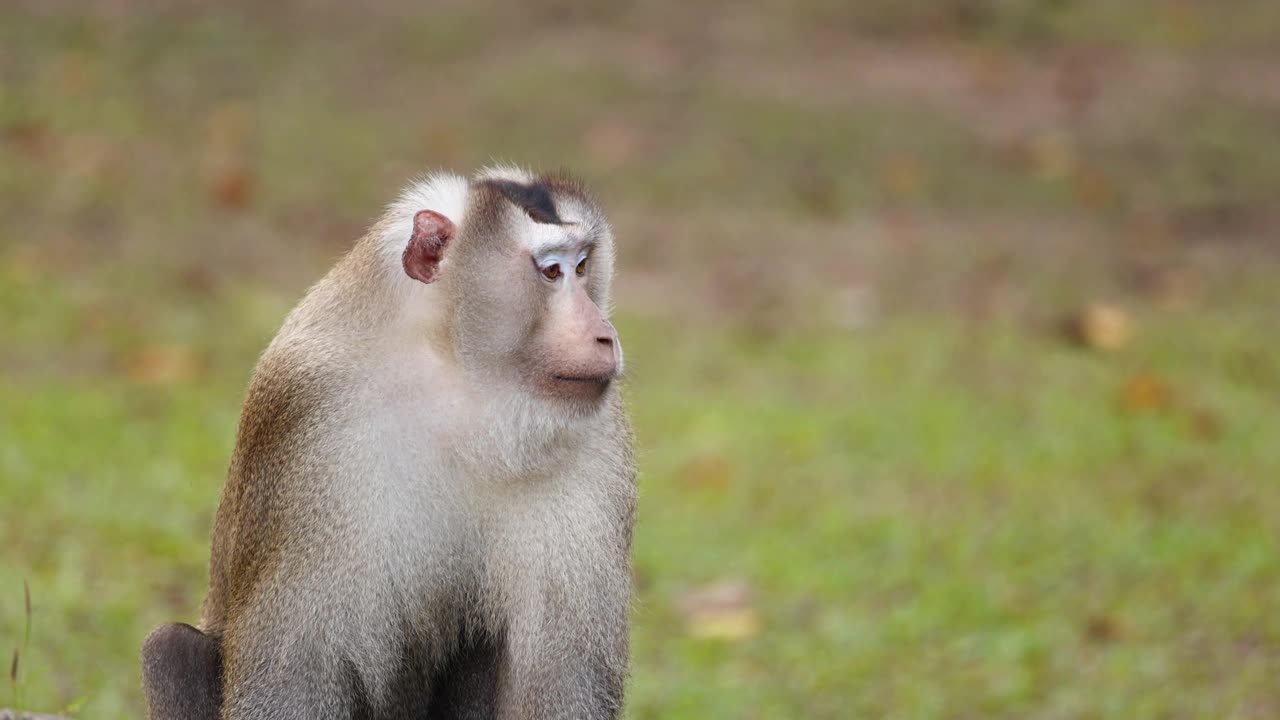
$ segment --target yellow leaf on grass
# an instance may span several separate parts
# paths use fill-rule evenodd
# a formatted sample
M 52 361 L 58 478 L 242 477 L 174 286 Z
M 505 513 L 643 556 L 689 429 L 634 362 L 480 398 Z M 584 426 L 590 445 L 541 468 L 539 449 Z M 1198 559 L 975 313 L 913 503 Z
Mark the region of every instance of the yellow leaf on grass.
M 213 205 L 227 209 L 240 209 L 248 205 L 252 197 L 255 184 L 255 180 L 251 172 L 243 168 L 233 168 L 225 171 L 212 178 L 209 184 L 209 195 Z
M 1034 170 L 1037 176 L 1045 180 L 1055 180 L 1065 178 L 1073 174 L 1077 165 L 1077 157 L 1073 142 L 1069 136 L 1060 132 L 1048 131 L 1033 137 L 1029 146 Z
M 1221 419 L 1217 414 L 1205 409 L 1199 409 L 1191 412 L 1189 417 L 1191 434 L 1198 439 L 1208 442 L 1216 440 L 1223 434 L 1223 424 Z
M 753 636 L 759 632 L 760 620 L 755 610 L 751 608 L 738 608 L 700 614 L 691 617 L 689 621 L 689 633 L 696 637 L 735 640 Z
M 1110 185 L 1105 176 L 1098 169 L 1091 167 L 1082 167 L 1073 179 L 1072 184 L 1073 195 L 1078 203 L 1086 208 L 1095 210 L 1104 208 L 1111 202 L 1113 195 Z
M 920 162 L 913 154 L 903 152 L 891 155 L 882 161 L 880 168 L 880 183 L 883 189 L 892 197 L 898 199 L 914 198 L 920 195 L 925 185 L 926 179 L 926 173 Z
M 685 486 L 715 489 L 723 489 L 729 486 L 732 478 L 733 469 L 725 458 L 719 455 L 703 455 L 692 459 L 680 467 L 676 475 Z
M 1101 644 L 1119 641 L 1123 636 L 1123 630 L 1119 622 L 1114 618 L 1107 615 L 1096 614 L 1089 617 L 1084 624 L 1083 633 L 1086 639 L 1092 642 Z
M 226 209 L 241 209 L 250 203 L 255 189 L 255 178 L 253 155 L 254 116 L 246 104 L 231 102 L 216 107 L 210 114 L 207 122 L 202 162 L 210 204 Z
M 751 601 L 751 591 L 748 584 L 741 580 L 723 580 L 686 593 L 679 601 L 679 606 L 685 618 L 688 632 L 695 637 L 736 640 L 752 636 L 760 631 L 761 621 Z
M 162 384 L 169 384 L 189 381 L 197 378 L 203 373 L 204 365 L 203 358 L 191 348 L 183 345 L 154 345 L 141 348 L 126 358 L 125 369 L 130 378 L 139 382 Z
M 1076 317 L 1073 323 L 1076 339 L 1088 348 L 1105 351 L 1114 351 L 1125 347 L 1131 339 L 1133 332 L 1133 325 L 1127 312 L 1117 306 L 1101 303 L 1094 303 L 1085 307 Z
M 1129 377 L 1122 386 L 1120 393 L 1120 404 L 1123 409 L 1130 412 L 1160 412 L 1168 410 L 1173 406 L 1174 394 L 1172 387 L 1160 377 L 1151 373 L 1142 372 Z

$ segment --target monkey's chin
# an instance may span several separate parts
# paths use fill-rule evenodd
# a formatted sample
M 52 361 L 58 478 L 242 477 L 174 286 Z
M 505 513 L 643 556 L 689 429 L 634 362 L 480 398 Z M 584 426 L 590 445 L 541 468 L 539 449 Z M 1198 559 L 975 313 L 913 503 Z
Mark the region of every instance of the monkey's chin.
M 590 404 L 597 402 L 605 396 L 612 384 L 613 376 L 574 376 L 557 374 L 552 376 L 544 384 L 544 389 L 547 394 L 555 398 L 573 402 Z

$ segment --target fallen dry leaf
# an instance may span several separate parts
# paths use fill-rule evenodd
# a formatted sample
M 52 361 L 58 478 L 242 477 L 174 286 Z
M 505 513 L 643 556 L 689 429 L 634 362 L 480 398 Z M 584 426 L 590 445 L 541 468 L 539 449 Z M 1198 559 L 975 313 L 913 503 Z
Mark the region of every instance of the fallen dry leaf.
M 1189 417 L 1190 429 L 1193 436 L 1203 441 L 1210 442 L 1219 438 L 1223 430 L 1221 418 L 1217 414 L 1205 409 L 1192 410 Z
M 240 209 L 249 204 L 256 186 L 251 153 L 254 119 L 249 107 L 241 103 L 231 102 L 219 106 L 212 111 L 207 122 L 202 166 L 211 204 L 224 209 Z
M 1089 209 L 1096 210 L 1104 208 L 1111 202 L 1113 195 L 1109 182 L 1100 171 L 1093 167 L 1083 166 L 1077 173 L 1072 181 L 1073 194 L 1077 202 L 1082 206 Z
M 209 189 L 210 198 L 215 206 L 227 209 L 240 209 L 246 207 L 252 198 L 255 182 L 252 173 L 243 168 L 235 168 L 224 171 L 211 179 Z
M 1077 158 L 1074 144 L 1069 136 L 1062 132 L 1046 131 L 1032 138 L 1028 146 L 1035 174 L 1043 180 L 1056 180 L 1065 178 L 1073 174 L 1077 165 Z
M 1155 374 L 1147 372 L 1140 372 L 1126 379 L 1120 390 L 1119 403 L 1122 409 L 1129 412 L 1162 412 L 1170 410 L 1173 406 L 1175 394 L 1170 384 Z
M 236 151 L 244 147 L 250 138 L 253 125 L 253 114 L 246 104 L 239 102 L 227 102 L 213 109 L 209 115 L 206 127 L 206 152 L 210 152 L 217 156 L 229 151 Z
M 1110 617 L 1103 615 L 1093 615 L 1086 620 L 1083 630 L 1083 634 L 1089 641 L 1101 644 L 1115 642 L 1122 638 L 1122 630 L 1117 621 Z
M 127 375 L 132 379 L 139 382 L 158 384 L 169 384 L 189 381 L 197 378 L 204 372 L 204 359 L 189 346 L 171 345 L 154 345 L 143 347 L 127 357 L 124 364 Z
M 715 455 L 704 455 L 692 459 L 679 468 L 676 474 L 682 484 L 689 486 L 717 489 L 723 489 L 729 485 L 732 477 L 732 468 L 728 462 L 723 456 Z
M 46 125 L 35 120 L 13 124 L 4 129 L 5 142 L 28 157 L 42 157 L 47 155 L 53 145 L 52 133 Z
M 745 581 L 730 579 L 717 582 L 686 593 L 677 603 L 685 619 L 688 632 L 695 637 L 735 640 L 753 636 L 760 631 L 761 621 L 751 601 L 751 588 Z
M 741 608 L 702 614 L 692 617 L 689 624 L 689 633 L 695 637 L 734 640 L 741 639 L 753 636 L 759 632 L 760 624 L 757 613 L 751 608 Z
M 912 154 L 903 152 L 894 154 L 883 160 L 880 167 L 880 183 L 882 187 L 893 199 L 907 199 L 916 197 L 920 195 L 925 185 L 925 171 L 919 160 Z
M 1122 309 L 1116 306 L 1103 303 L 1092 303 L 1081 310 L 1071 320 L 1070 327 L 1072 338 L 1087 348 L 1104 351 L 1116 351 L 1126 346 L 1132 338 L 1133 328 L 1129 315 Z

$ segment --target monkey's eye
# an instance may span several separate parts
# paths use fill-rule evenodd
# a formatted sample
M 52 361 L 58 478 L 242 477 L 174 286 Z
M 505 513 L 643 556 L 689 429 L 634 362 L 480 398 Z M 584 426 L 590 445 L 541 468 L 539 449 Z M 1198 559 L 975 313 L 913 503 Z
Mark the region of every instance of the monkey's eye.
M 554 281 L 558 279 L 561 275 L 561 270 L 560 265 L 557 263 L 541 268 L 541 273 L 547 280 Z
M 588 259 L 584 258 L 576 265 L 575 272 L 578 277 L 581 277 L 585 275 L 587 260 Z

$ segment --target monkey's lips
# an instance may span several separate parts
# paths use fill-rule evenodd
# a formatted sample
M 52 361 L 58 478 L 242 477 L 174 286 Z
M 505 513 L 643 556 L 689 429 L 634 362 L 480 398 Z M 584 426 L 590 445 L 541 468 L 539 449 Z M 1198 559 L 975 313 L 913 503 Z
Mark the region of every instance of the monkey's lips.
M 607 390 L 613 379 L 614 375 L 578 375 L 552 374 L 551 379 L 552 389 L 558 394 L 579 397 L 596 397 L 603 394 Z

